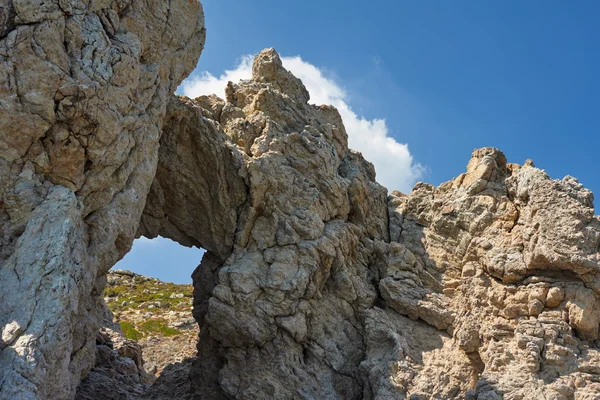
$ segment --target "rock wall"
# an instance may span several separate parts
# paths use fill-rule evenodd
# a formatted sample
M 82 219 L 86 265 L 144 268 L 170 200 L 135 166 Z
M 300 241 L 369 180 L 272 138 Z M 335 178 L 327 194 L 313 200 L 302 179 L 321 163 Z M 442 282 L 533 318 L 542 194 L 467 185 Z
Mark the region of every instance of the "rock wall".
M 157 166 L 159 139 L 167 100 L 181 81 L 195 66 L 204 44 L 205 31 L 201 5 L 195 1 L 113 0 L 7 0 L 0 5 L 0 399 L 72 399 L 80 379 L 94 365 L 95 337 L 100 324 L 103 302 L 100 297 L 106 272 L 130 249 Z
M 427 397 L 436 395 L 448 398 L 497 399 L 503 398 L 596 399 L 600 390 L 596 366 L 600 360 L 597 343 L 600 309 L 598 305 L 598 277 L 600 262 L 600 218 L 594 214 L 592 193 L 570 176 L 558 181 L 551 179 L 528 160 L 524 166 L 507 164 L 504 154 L 495 149 L 486 148 L 474 151 L 465 174 L 436 188 L 419 183 L 408 197 L 393 192 L 388 203 L 394 230 L 391 246 L 379 252 L 385 269 L 397 263 L 399 271 L 383 272 L 379 284 L 382 295 L 390 309 L 414 319 L 419 319 L 448 333 L 442 345 L 427 354 L 422 367 L 411 377 L 407 393 Z
M 269 48 L 255 58 L 252 80 L 227 85 L 225 102 L 213 96 L 194 99 L 173 98 L 162 139 L 167 147 L 159 164 L 175 166 L 156 179 L 165 182 L 208 174 L 215 187 L 211 195 L 189 189 L 194 181 L 172 184 L 182 191 L 156 190 L 167 203 L 182 205 L 156 213 L 153 208 L 144 214 L 163 215 L 162 234 L 169 234 L 168 226 L 177 226 L 172 237 L 192 237 L 205 244 L 192 212 L 180 213 L 187 197 L 195 204 L 217 204 L 208 231 L 219 230 L 221 244 L 233 243 L 231 255 L 224 260 L 222 250 L 212 246 L 193 277 L 196 288 L 195 315 L 201 326 L 199 357 L 190 376 L 198 398 L 330 398 L 334 399 L 441 398 L 596 398 L 598 371 L 593 367 L 600 359 L 596 344 L 599 322 L 598 291 L 600 219 L 594 215 L 592 194 L 571 177 L 555 182 L 529 161 L 523 166 L 508 164 L 502 152 L 489 148 L 474 151 L 465 174 L 437 188 L 420 182 L 409 196 L 394 191 L 390 196 L 376 181 L 373 166 L 347 147 L 347 136 L 337 110 L 330 107 L 308 105 L 309 96 L 301 82 L 284 69 L 275 51 Z M 232 161 L 233 174 L 214 167 L 214 156 Z M 190 136 L 203 145 L 190 145 Z M 203 155 L 192 161 L 202 147 Z
M 169 95 L 195 64 L 204 40 L 202 11 L 196 1 L 57 2 L 34 3 L 21 0 L 1 9 L 0 50 L 2 93 L 0 100 L 0 263 L 0 398 L 61 399 L 73 397 L 79 380 L 93 366 L 94 340 L 105 306 L 100 296 L 108 269 L 128 251 L 135 235 L 168 237 L 186 246 L 201 246 L 208 251 L 193 276 L 195 290 L 194 315 L 201 328 L 198 357 L 188 378 L 197 399 L 321 398 L 336 399 L 468 398 L 473 399 L 595 399 L 600 391 L 598 332 L 600 313 L 600 218 L 594 215 L 592 194 L 571 177 L 555 182 L 529 162 L 522 166 L 510 164 L 498 149 L 475 150 L 465 174 L 437 188 L 421 183 L 408 195 L 388 191 L 377 183 L 373 165 L 347 146 L 347 133 L 334 107 L 309 105 L 309 94 L 301 82 L 283 68 L 277 52 L 268 48 L 255 58 L 252 80 L 227 85 L 225 101 L 213 96 L 188 99 Z
M 196 300 L 195 316 L 203 324 L 199 348 L 199 361 L 192 374 L 192 382 L 201 398 L 233 397 L 246 398 L 270 397 L 281 398 L 302 396 L 355 398 L 363 392 L 357 368 L 364 355 L 360 309 L 371 306 L 377 297 L 375 288 L 368 283 L 367 251 L 360 242 L 364 235 L 381 241 L 388 240 L 386 190 L 375 182 L 373 167 L 358 154 L 347 149 L 347 136 L 339 115 L 333 107 L 308 105 L 309 96 L 301 82 L 284 69 L 276 52 L 270 48 L 257 56 L 253 69 L 253 80 L 227 87 L 227 102 L 212 97 L 178 101 L 187 105 L 187 113 L 200 114 L 197 108 L 203 108 L 204 117 L 216 122 L 210 125 L 221 131 L 228 140 L 231 153 L 238 161 L 235 170 L 243 179 L 245 200 L 237 209 L 237 226 L 229 231 L 234 251 L 223 263 L 210 251 L 195 274 Z M 171 131 L 185 131 L 192 127 L 200 135 L 208 133 L 198 123 L 190 125 L 185 117 L 179 125 L 170 125 L 162 138 L 168 137 Z M 227 188 L 222 179 L 217 186 Z
M 154 377 L 145 371 L 143 366 L 142 347 L 134 341 L 124 338 L 120 332 L 107 328 L 101 328 L 96 337 L 96 352 L 94 368 L 90 371 L 78 387 L 76 396 L 76 400 L 133 400 L 149 398 L 148 391 L 149 383 L 153 381 Z

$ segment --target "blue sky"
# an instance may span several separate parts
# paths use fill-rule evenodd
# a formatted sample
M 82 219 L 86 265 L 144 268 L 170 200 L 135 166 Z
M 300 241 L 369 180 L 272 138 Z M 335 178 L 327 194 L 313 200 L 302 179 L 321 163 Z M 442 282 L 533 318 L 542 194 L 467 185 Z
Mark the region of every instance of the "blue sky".
M 437 185 L 462 173 L 473 149 L 484 146 L 494 146 L 503 150 L 510 162 L 523 163 L 528 157 L 555 179 L 571 174 L 600 196 L 597 155 L 600 143 L 600 3 L 591 1 L 437 1 L 330 1 L 203 0 L 207 31 L 206 46 L 192 79 L 202 77 L 205 70 L 217 78 L 226 70 L 238 67 L 242 56 L 256 53 L 266 47 L 275 47 L 283 57 L 300 56 L 304 63 L 317 67 L 324 77 L 344 90 L 343 102 L 359 117 L 368 121 L 385 120 L 385 135 L 407 146 L 413 167 L 419 166 L 420 179 Z M 127 268 L 168 280 L 187 282 L 197 262 L 173 252 L 168 258 L 169 268 L 153 267 L 135 256 L 137 241 L 127 260 Z M 153 245 L 146 243 L 146 254 Z

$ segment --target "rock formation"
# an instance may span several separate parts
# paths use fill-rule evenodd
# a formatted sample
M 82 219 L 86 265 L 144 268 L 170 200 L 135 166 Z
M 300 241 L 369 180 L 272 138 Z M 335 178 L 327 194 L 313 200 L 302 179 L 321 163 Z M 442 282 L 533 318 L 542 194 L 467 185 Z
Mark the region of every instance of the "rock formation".
M 475 150 L 464 174 L 436 188 L 419 182 L 410 194 L 390 193 L 377 183 L 374 168 L 361 154 L 349 149 L 343 122 L 334 107 L 311 105 L 304 85 L 283 67 L 276 52 L 268 48 L 255 57 L 252 80 L 227 85 L 225 101 L 214 96 L 189 99 L 169 95 L 195 63 L 203 43 L 202 14 L 196 2 L 147 3 L 135 0 L 86 6 L 45 3 L 43 11 L 24 0 L 7 10 L 1 42 L 5 81 L 2 98 L 1 176 L 0 321 L 0 398 L 60 399 L 73 397 L 78 381 L 92 367 L 95 337 L 105 305 L 100 295 L 107 271 L 129 250 L 134 235 L 163 236 L 208 250 L 194 274 L 194 315 L 200 326 L 199 354 L 188 378 L 197 399 L 321 398 L 334 399 L 501 399 L 600 399 L 600 353 L 597 346 L 600 311 L 600 218 L 594 214 L 592 194 L 571 177 L 556 182 L 531 164 L 507 164 L 504 154 L 492 148 Z M 38 68 L 47 74 L 43 80 L 30 71 Z
M 80 400 L 126 400 L 147 398 L 148 386 L 154 377 L 146 372 L 143 367 L 144 363 L 141 346 L 135 342 L 124 338 L 121 333 L 109 328 L 102 328 L 96 338 L 96 345 L 95 366 L 86 376 L 78 388 L 76 398 Z
M 347 147 L 346 135 L 338 113 L 330 107 L 309 105 L 305 87 L 283 68 L 274 50 L 265 50 L 255 60 L 252 81 L 228 85 L 226 102 L 210 96 L 193 100 L 172 98 L 162 140 L 174 147 L 171 137 L 211 136 L 216 145 L 203 144 L 209 154 L 222 154 L 228 148 L 246 188 L 225 174 L 212 180 L 222 182 L 211 201 L 219 205 L 212 217 L 222 222 L 227 201 L 234 201 L 238 221 L 228 234 L 233 244 L 232 254 L 224 261 L 213 247 L 195 274 L 196 296 L 195 316 L 202 326 L 198 359 L 191 376 L 199 398 L 489 398 L 505 396 L 569 398 L 595 392 L 592 366 L 598 358 L 593 340 L 598 338 L 597 274 L 600 222 L 592 208 L 592 194 L 570 177 L 555 182 L 534 166 L 507 164 L 504 154 L 494 148 L 475 151 L 464 175 L 437 188 L 419 183 L 409 196 L 394 191 L 390 197 L 376 182 L 372 165 Z M 190 171 L 184 152 L 193 147 L 185 144 L 178 152 L 164 152 L 159 164 L 174 165 L 183 177 L 197 174 L 199 163 L 207 173 L 214 171 L 207 155 Z M 172 217 L 167 210 L 163 219 L 203 245 L 202 236 L 185 227 L 190 218 Z M 174 191 L 168 203 L 184 203 Z M 147 204 L 155 204 L 152 190 Z
M 80 380 L 94 364 L 95 340 L 102 318 L 103 303 L 101 296 L 107 271 L 130 249 L 156 169 L 158 160 L 158 142 L 168 99 L 183 78 L 193 70 L 203 47 L 205 34 L 202 10 L 197 1 L 111 0 L 86 1 L 72 0 L 7 0 L 0 5 L 0 399 L 72 399 Z

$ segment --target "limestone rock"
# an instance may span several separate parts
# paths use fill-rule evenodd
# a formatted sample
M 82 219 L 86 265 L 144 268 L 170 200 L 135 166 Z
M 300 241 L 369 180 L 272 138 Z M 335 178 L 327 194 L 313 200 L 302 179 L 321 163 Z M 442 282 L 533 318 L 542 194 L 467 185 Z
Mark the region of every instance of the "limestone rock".
M 552 180 L 530 162 L 523 167 L 507 163 L 504 155 L 496 149 L 486 148 L 474 151 L 465 174 L 436 188 L 418 184 L 409 196 L 392 195 L 390 212 L 398 216 L 391 220 L 400 243 L 417 258 L 416 265 L 429 272 L 434 279 L 419 281 L 411 277 L 412 291 L 426 292 L 427 296 L 414 311 L 410 303 L 394 310 L 413 318 L 417 317 L 435 326 L 445 314 L 435 313 L 433 323 L 420 314 L 437 308 L 442 300 L 446 312 L 454 316 L 452 323 L 444 328 L 454 339 L 454 343 L 444 346 L 445 360 L 468 356 L 469 362 L 463 367 L 473 377 L 469 385 L 451 379 L 444 387 L 435 388 L 427 381 L 433 381 L 440 368 L 426 363 L 411 392 L 427 397 L 439 395 L 450 386 L 456 387 L 454 399 L 467 394 L 467 398 L 587 398 L 597 376 L 581 370 L 582 355 L 597 353 L 595 342 L 598 338 L 598 295 L 600 220 L 594 213 L 591 193 L 570 176 L 560 181 Z M 405 300 L 406 296 L 398 292 L 397 296 Z M 421 268 L 411 268 L 413 274 Z
M 155 178 L 150 190 L 138 234 L 151 238 L 159 235 L 171 238 L 184 245 L 201 247 L 217 255 L 223 260 L 231 253 L 233 245 L 233 233 L 237 227 L 238 209 L 246 200 L 247 190 L 245 183 L 240 173 L 242 162 L 235 155 L 240 152 L 228 142 L 227 137 L 216 121 L 204 117 L 205 110 L 190 99 L 173 96 L 167 104 L 167 115 L 164 121 L 158 157 L 158 165 Z
M 208 250 L 194 274 L 194 317 L 201 327 L 196 361 L 170 368 L 156 394 L 172 393 L 169 384 L 182 385 L 181 397 L 198 399 L 295 398 L 359 399 L 500 398 L 592 399 L 600 392 L 598 339 L 600 318 L 600 218 L 594 214 L 592 193 L 571 177 L 553 181 L 530 161 L 521 166 L 509 163 L 501 151 L 491 148 L 475 150 L 464 174 L 438 187 L 419 182 L 410 194 L 390 193 L 376 182 L 374 166 L 349 147 L 340 114 L 331 106 L 311 106 L 305 86 L 286 69 L 272 48 L 256 56 L 251 80 L 228 84 L 224 101 L 212 95 L 192 100 L 170 95 L 196 63 L 204 41 L 202 10 L 196 1 L 145 2 L 134 0 L 89 2 L 13 0 L 0 8 L 0 376 L 0 399 L 73 399 L 79 382 L 93 366 L 97 332 L 103 319 L 110 317 L 102 296 L 108 270 L 128 251 L 135 236 L 165 236 L 186 245 Z
M 231 146 L 249 193 L 239 212 L 232 255 L 223 263 L 207 257 L 196 273 L 197 294 L 205 299 L 194 311 L 201 324 L 200 353 L 191 375 L 197 398 L 241 398 L 266 397 L 299 398 L 499 398 L 502 394 L 519 397 L 531 393 L 552 398 L 587 392 L 595 378 L 578 370 L 580 349 L 595 353 L 593 342 L 598 336 L 597 274 L 600 221 L 594 214 L 591 193 L 569 177 L 557 182 L 529 163 L 522 167 L 508 163 L 503 153 L 493 148 L 476 149 L 464 175 L 437 188 L 421 183 L 407 196 L 394 191 L 389 198 L 376 182 L 372 166 L 348 148 L 343 125 L 332 108 L 307 105 L 301 89 L 267 49 L 255 58 L 252 80 L 228 86 L 226 104 L 211 97 L 194 100 L 208 118 L 214 118 L 237 148 Z M 571 390 L 575 381 L 586 382 Z
M 95 366 L 81 383 L 78 388 L 76 398 L 80 400 L 123 400 L 142 399 L 153 377 L 146 373 L 143 367 L 142 349 L 140 345 L 125 338 L 122 333 L 108 328 L 103 328 L 98 334 L 96 340 L 96 349 Z
M 130 249 L 157 166 L 159 141 L 168 97 L 195 66 L 204 43 L 205 32 L 202 9 L 198 1 L 177 1 L 106 0 L 87 2 L 68 0 L 7 0 L 0 5 L 0 329 L 2 336 L 0 347 L 0 399 L 71 399 L 80 380 L 94 364 L 95 336 L 100 327 L 104 308 L 100 296 L 107 271 Z
M 522 386 L 551 398 L 576 377 L 577 349 L 573 359 L 552 355 L 556 346 L 586 346 L 599 335 L 594 273 L 598 268 L 599 219 L 593 213 L 591 195 L 572 178 L 554 182 L 530 163 L 522 167 L 507 163 L 505 155 L 495 148 L 476 149 L 464 175 L 437 188 L 419 183 L 409 196 L 394 191 L 389 198 L 376 182 L 372 166 L 347 147 L 346 134 L 338 114 L 328 106 L 309 106 L 300 86 L 280 64 L 271 48 L 256 56 L 252 80 L 228 85 L 226 103 L 211 96 L 194 99 L 184 112 L 203 122 L 194 125 L 182 117 L 164 133 L 196 129 L 196 135 L 221 136 L 221 130 L 229 140 L 228 149 L 247 190 L 247 201 L 238 204 L 233 252 L 227 259 L 208 253 L 194 276 L 196 291 L 195 316 L 202 325 L 198 359 L 190 376 L 198 398 L 311 397 L 340 398 L 454 398 L 523 393 Z

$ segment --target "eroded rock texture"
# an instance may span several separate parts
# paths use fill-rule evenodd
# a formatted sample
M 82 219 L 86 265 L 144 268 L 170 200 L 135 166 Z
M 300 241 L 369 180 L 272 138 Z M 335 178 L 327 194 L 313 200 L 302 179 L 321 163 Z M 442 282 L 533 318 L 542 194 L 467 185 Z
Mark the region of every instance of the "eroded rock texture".
M 347 147 L 347 135 L 338 112 L 333 107 L 309 105 L 309 94 L 301 82 L 284 69 L 276 52 L 268 48 L 255 58 L 252 80 L 227 85 L 225 101 L 214 96 L 189 99 L 169 95 L 195 64 L 204 41 L 201 7 L 194 1 L 125 1 L 117 2 L 14 2 L 0 8 L 0 106 L 0 328 L 0 398 L 59 399 L 72 398 L 80 379 L 93 366 L 96 334 L 105 306 L 100 295 L 108 269 L 127 252 L 135 235 L 168 237 L 184 245 L 204 247 L 208 252 L 194 274 L 194 315 L 201 328 L 198 357 L 187 378 L 187 364 L 170 369 L 170 381 L 179 382 L 186 397 L 192 390 L 196 399 L 428 399 L 530 399 L 596 399 L 600 390 L 600 354 L 597 347 L 600 312 L 600 218 L 594 215 L 592 194 L 571 177 L 555 182 L 529 162 L 522 166 L 510 164 L 498 149 L 476 149 L 464 175 L 437 188 L 421 183 L 408 195 L 388 191 L 377 183 L 373 166 Z M 166 383 L 154 393 L 174 394 Z M 94 399 L 94 385 L 79 392 Z M 100 374 L 97 387 L 113 385 Z
M 476 149 L 464 175 L 437 188 L 419 183 L 409 196 L 394 192 L 388 197 L 385 189 L 376 183 L 373 166 L 347 147 L 347 135 L 336 109 L 308 104 L 309 96 L 301 82 L 284 69 L 274 50 L 265 50 L 255 58 L 252 80 L 228 85 L 226 102 L 213 96 L 194 99 L 172 98 L 162 140 L 160 167 L 143 220 L 146 231 L 187 238 L 204 246 L 207 227 L 193 221 L 207 221 L 223 247 L 207 246 L 209 252 L 195 273 L 195 315 L 201 326 L 199 356 L 190 376 L 197 398 L 326 398 L 337 399 L 505 398 L 597 399 L 600 355 L 596 346 L 599 322 L 598 291 L 600 220 L 594 213 L 591 193 L 570 177 L 555 182 L 528 161 L 523 167 L 509 163 L 498 149 Z M 189 200 L 215 212 L 201 218 L 168 204 L 184 204 Z M 185 177 L 202 175 L 198 191 Z M 234 167 L 228 172 L 214 159 L 227 159 Z
M 195 66 L 204 43 L 204 23 L 201 5 L 195 1 L 113 0 L 86 1 L 72 0 L 6 0 L 0 6 L 0 399 L 71 399 L 81 378 L 94 364 L 95 338 L 100 324 L 103 305 L 100 295 L 108 269 L 130 249 L 157 166 L 159 137 L 168 99 L 181 81 Z
M 556 182 L 529 162 L 522 166 L 507 164 L 505 156 L 496 149 L 487 148 L 474 151 L 465 174 L 436 188 L 419 183 L 408 197 L 393 192 L 388 203 L 393 226 L 392 243 L 377 252 L 385 268 L 397 267 L 380 275 L 379 289 L 390 309 L 446 331 L 448 335 L 440 334 L 442 346 L 424 354 L 422 366 L 395 364 L 399 371 L 391 374 L 410 377 L 407 393 L 427 397 L 457 398 L 486 399 L 507 398 L 586 399 L 599 398 L 598 371 L 594 366 L 600 361 L 597 345 L 599 316 L 598 293 L 600 218 L 594 215 L 592 194 L 570 176 Z
M 80 400 L 130 400 L 143 398 L 148 390 L 148 384 L 155 378 L 143 369 L 142 347 L 137 343 L 123 337 L 122 333 L 108 328 L 102 328 L 96 337 L 96 345 L 95 366 L 87 375 L 78 387 L 76 398 Z

